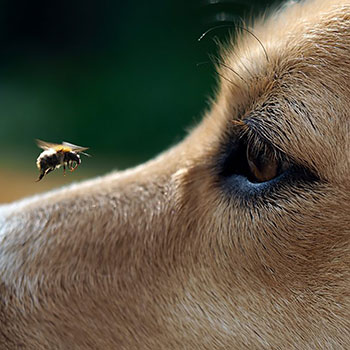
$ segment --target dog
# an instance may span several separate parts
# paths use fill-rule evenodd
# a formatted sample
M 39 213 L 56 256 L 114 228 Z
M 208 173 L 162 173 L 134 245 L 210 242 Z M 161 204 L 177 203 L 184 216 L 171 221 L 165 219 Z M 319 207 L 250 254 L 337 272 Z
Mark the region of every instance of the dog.
M 350 137 L 350 0 L 309 0 L 288 4 L 243 30 L 233 42 L 224 46 L 218 64 L 220 80 L 217 96 L 203 120 L 182 142 L 150 161 L 133 169 L 111 174 L 3 206 L 0 210 L 0 349 L 251 349 L 350 349 Z

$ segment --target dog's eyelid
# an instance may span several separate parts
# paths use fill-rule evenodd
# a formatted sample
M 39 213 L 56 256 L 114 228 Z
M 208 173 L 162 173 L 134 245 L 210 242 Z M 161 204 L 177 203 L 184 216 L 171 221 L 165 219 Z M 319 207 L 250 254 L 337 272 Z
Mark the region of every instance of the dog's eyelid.
M 286 159 L 290 161 L 294 159 L 293 154 L 289 153 L 287 149 L 283 149 L 280 145 L 280 142 L 276 142 L 275 140 L 283 141 L 288 136 L 283 135 L 283 131 L 278 132 L 270 120 L 265 120 L 263 121 L 255 116 L 250 116 L 243 119 L 233 121 L 234 126 L 238 128 L 236 135 L 240 138 L 244 138 L 248 141 L 254 140 L 254 142 L 257 142 L 267 146 L 277 154 L 281 155 L 283 159 Z
M 313 178 L 319 178 L 318 174 L 312 166 L 294 157 L 293 154 L 287 152 L 272 140 L 278 138 L 283 141 L 283 135 L 276 135 L 275 130 L 271 131 L 268 127 L 255 117 L 249 118 L 250 117 L 235 122 L 234 124 L 239 128 L 236 134 L 243 143 L 247 145 L 254 145 L 255 149 L 267 150 L 270 155 L 272 154 L 276 161 L 279 162 L 281 171 L 285 170 L 293 166 L 299 169 L 303 169 L 304 172 L 309 174 Z
M 274 143 L 270 137 L 266 136 L 266 132 L 264 133 L 260 131 L 258 126 L 256 122 L 250 123 L 248 118 L 240 120 L 234 120 L 234 124 L 238 129 L 237 134 L 239 139 L 245 139 L 245 143 L 249 144 L 253 144 L 257 145 L 260 144 L 262 148 L 268 148 L 273 153 L 277 156 L 278 155 L 284 158 L 290 158 L 278 145 Z

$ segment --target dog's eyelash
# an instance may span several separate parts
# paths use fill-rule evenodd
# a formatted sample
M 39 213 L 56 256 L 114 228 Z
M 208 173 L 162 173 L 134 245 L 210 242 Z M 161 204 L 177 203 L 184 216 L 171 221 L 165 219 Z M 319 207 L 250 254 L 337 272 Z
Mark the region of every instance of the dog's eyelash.
M 284 152 L 267 139 L 262 136 L 257 129 L 256 122 L 253 127 L 244 121 L 240 120 L 233 123 L 234 127 L 225 146 L 223 146 L 224 153 L 221 153 L 219 161 L 220 173 L 224 186 L 226 192 L 249 198 L 253 194 L 258 195 L 271 193 L 281 185 L 286 186 L 292 185 L 297 186 L 306 186 L 312 183 L 319 182 L 319 177 L 312 171 Z
M 278 161 L 285 161 L 292 162 L 292 159 L 286 154 L 272 143 L 272 142 L 265 138 L 247 123 L 246 120 L 240 120 L 238 121 L 234 121 L 234 125 L 238 126 L 237 138 L 248 147 L 249 147 L 256 152 L 263 154 L 268 154 L 274 157 Z
M 227 178 L 237 175 L 245 178 L 251 183 L 266 183 L 278 177 L 292 168 L 296 169 L 300 168 L 297 163 L 292 161 L 290 157 L 276 147 L 270 142 L 264 138 L 257 132 L 256 127 L 251 129 L 250 125 L 241 120 L 233 122 L 234 128 L 229 143 L 226 149 L 224 159 L 220 173 Z
M 274 192 L 290 186 L 303 187 L 311 186 L 319 182 L 319 178 L 311 170 L 300 164 L 268 141 L 261 137 L 255 129 L 251 129 L 243 123 L 239 123 L 223 149 L 218 160 L 220 180 L 222 184 L 225 193 L 236 198 L 242 198 L 245 204 L 252 199 L 263 198 L 268 199 Z
M 241 138 L 243 137 L 250 141 L 254 142 L 262 146 L 266 146 L 276 151 L 276 155 L 279 154 L 284 157 L 292 158 L 291 155 L 288 155 L 272 140 L 275 139 L 283 140 L 285 137 L 280 129 L 280 134 L 276 134 L 276 129 L 271 127 L 269 120 L 262 121 L 255 117 L 256 116 L 246 117 L 247 118 L 232 121 L 234 128 L 237 128 L 235 134 L 236 135 Z

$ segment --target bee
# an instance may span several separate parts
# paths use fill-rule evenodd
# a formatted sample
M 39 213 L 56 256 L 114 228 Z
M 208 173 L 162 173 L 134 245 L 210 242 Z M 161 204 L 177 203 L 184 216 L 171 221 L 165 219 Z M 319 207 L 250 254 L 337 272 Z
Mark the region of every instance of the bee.
M 40 140 L 36 140 L 38 147 L 44 150 L 37 158 L 36 164 L 40 172 L 38 178 L 36 182 L 40 181 L 43 177 L 52 171 L 63 165 L 64 174 L 65 176 L 66 168 L 67 166 L 72 173 L 81 163 L 79 153 L 89 156 L 89 155 L 83 152 L 89 148 L 85 147 L 81 147 L 67 142 L 62 142 L 62 144 L 58 144 L 50 143 Z

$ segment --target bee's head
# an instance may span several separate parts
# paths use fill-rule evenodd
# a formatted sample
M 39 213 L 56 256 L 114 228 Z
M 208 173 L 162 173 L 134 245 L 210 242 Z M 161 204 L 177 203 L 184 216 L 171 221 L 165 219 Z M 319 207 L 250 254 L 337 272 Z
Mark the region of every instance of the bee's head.
M 70 152 L 66 152 L 64 157 L 64 161 L 68 163 L 72 162 L 76 162 L 78 164 L 82 163 L 81 162 L 81 160 L 79 154 L 76 153 L 72 151 Z

